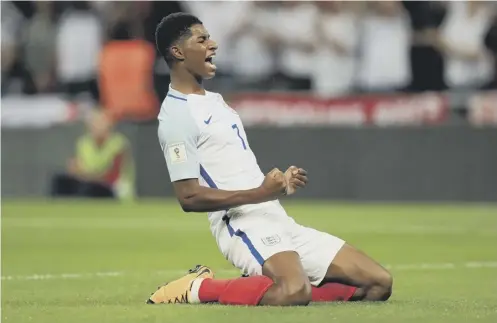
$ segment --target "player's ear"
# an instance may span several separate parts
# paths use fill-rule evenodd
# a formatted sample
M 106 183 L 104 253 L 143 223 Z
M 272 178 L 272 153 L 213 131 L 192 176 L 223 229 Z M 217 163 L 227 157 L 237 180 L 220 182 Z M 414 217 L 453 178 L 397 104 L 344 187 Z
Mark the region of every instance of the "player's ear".
M 185 58 L 184 53 L 181 47 L 182 46 L 177 45 L 173 45 L 170 50 L 173 57 L 179 61 L 183 61 Z

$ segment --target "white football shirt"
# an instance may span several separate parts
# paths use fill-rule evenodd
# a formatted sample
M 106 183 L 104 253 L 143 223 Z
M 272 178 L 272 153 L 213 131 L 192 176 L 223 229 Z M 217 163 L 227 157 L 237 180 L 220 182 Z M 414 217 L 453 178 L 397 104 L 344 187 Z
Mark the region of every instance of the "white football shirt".
M 164 153 L 170 178 L 172 182 L 184 179 L 198 178 L 201 185 L 208 187 L 226 190 L 242 190 L 256 188 L 264 181 L 264 175 L 257 163 L 256 158 L 250 147 L 239 115 L 227 105 L 220 94 L 206 91 L 206 95 L 185 94 L 170 88 L 168 94 L 163 103 L 158 118 L 159 122 L 158 131 L 159 142 Z M 225 211 L 209 213 L 209 218 L 213 232 L 221 224 Z

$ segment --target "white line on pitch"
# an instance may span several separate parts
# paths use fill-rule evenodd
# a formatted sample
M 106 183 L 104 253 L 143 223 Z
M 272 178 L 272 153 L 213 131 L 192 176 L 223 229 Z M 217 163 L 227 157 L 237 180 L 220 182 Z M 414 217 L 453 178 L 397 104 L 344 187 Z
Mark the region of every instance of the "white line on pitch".
M 36 274 L 20 276 L 2 276 L 1 279 L 4 280 L 40 280 L 61 279 L 79 279 L 83 278 L 106 277 L 112 277 L 123 276 L 126 274 L 123 272 L 98 272 L 96 273 L 74 273 L 52 274 Z
M 115 271 L 111 272 L 81 273 L 46 274 L 16 275 L 1 276 L 1 280 L 12 281 L 48 280 L 80 279 L 84 279 L 104 277 L 117 277 L 139 275 L 139 273 L 127 273 L 123 271 Z M 497 261 L 482 261 L 478 262 L 468 262 L 460 264 L 452 263 L 426 263 L 410 264 L 388 265 L 384 266 L 388 269 L 396 271 L 420 271 L 439 270 L 462 269 L 495 268 L 497 268 Z M 180 275 L 185 273 L 185 270 L 175 269 L 177 270 L 166 270 L 156 271 L 152 274 L 159 275 Z M 226 274 L 240 274 L 240 271 L 233 269 L 216 270 L 217 273 Z

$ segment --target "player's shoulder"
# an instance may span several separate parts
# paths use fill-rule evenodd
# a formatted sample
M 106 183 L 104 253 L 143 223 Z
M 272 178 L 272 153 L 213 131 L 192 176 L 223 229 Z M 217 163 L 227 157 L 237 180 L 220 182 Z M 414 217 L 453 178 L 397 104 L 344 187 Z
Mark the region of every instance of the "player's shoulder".
M 161 110 L 165 110 L 166 111 L 171 110 L 175 111 L 178 108 L 183 108 L 188 107 L 188 96 L 177 91 L 172 91 L 174 90 L 170 89 L 163 101 L 161 106 Z
M 228 108 L 228 109 L 232 110 L 231 108 L 222 95 L 222 94 L 214 92 L 211 92 L 207 91 L 208 96 L 211 98 L 212 98 L 211 102 L 216 102 L 215 104 L 216 106 L 220 106 L 224 108 Z
M 193 124 L 200 128 L 204 126 L 204 121 L 208 119 L 212 113 L 212 110 L 220 105 L 227 106 L 221 94 L 207 90 L 205 95 L 197 95 L 193 94 L 187 95 L 175 90 L 170 87 L 168 92 L 162 104 L 158 117 L 159 122 L 162 124 L 174 125 L 187 124 Z
M 158 128 L 159 136 L 174 136 L 180 134 L 198 134 L 199 130 L 198 129 L 197 123 L 191 110 L 192 105 L 190 96 L 181 93 L 170 88 L 162 104 L 158 117 L 159 123 Z
M 219 93 L 210 91 L 206 91 L 208 97 L 216 99 L 220 101 L 220 102 L 224 102 L 224 100 L 223 96 Z
M 206 92 L 207 96 L 217 97 L 221 97 L 222 99 L 222 95 L 219 93 L 211 91 L 207 91 L 206 89 Z
M 169 121 L 173 122 L 177 122 L 182 119 L 188 118 L 190 113 L 189 108 L 188 100 L 188 96 L 176 91 L 172 91 L 170 90 L 164 99 L 161 105 L 160 111 L 158 115 L 158 121 L 165 122 Z

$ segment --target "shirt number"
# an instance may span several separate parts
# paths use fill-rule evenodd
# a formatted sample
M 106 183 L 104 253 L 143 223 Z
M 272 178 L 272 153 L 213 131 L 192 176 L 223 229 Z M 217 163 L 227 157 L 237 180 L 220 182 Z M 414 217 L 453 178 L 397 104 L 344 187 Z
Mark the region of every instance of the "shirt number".
M 237 125 L 238 124 L 233 124 L 232 127 L 232 129 L 236 130 L 237 134 L 240 139 L 242 143 L 242 145 L 245 150 L 247 149 L 246 146 L 245 142 L 241 135 L 240 136 L 240 131 Z

